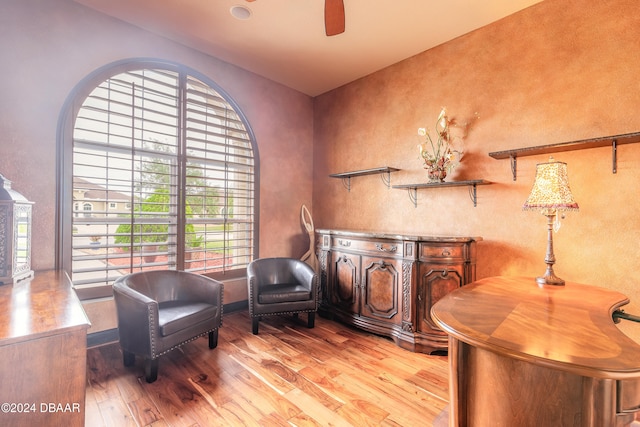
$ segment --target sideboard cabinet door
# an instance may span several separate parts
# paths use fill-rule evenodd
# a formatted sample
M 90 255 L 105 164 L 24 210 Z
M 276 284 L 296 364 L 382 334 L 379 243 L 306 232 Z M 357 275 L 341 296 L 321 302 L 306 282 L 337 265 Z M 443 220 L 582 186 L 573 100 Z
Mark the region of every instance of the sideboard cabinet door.
M 463 243 L 439 242 L 420 242 L 418 250 L 419 267 L 416 312 L 416 327 L 417 341 L 426 348 L 441 349 L 447 348 L 448 337 L 436 324 L 431 317 L 431 309 L 438 301 L 449 293 L 475 280 L 475 260 L 476 256 L 475 241 Z
M 402 263 L 392 259 L 377 258 L 371 257 L 362 257 L 362 273 L 361 286 L 362 296 L 361 315 L 369 318 L 373 321 L 401 325 L 400 305 L 401 299 L 398 294 L 401 292 L 402 281 L 401 277 L 402 271 Z
M 451 266 L 435 264 L 420 264 L 419 277 L 417 311 L 417 332 L 441 336 L 444 344 L 447 340 L 446 334 L 444 334 L 431 318 L 431 307 L 439 300 L 450 292 L 463 286 L 464 280 L 462 273 L 462 266 Z
M 357 255 L 347 254 L 336 251 L 331 254 L 332 265 L 328 287 L 328 297 L 332 305 L 336 308 L 345 312 L 359 314 L 359 276 L 360 256 Z

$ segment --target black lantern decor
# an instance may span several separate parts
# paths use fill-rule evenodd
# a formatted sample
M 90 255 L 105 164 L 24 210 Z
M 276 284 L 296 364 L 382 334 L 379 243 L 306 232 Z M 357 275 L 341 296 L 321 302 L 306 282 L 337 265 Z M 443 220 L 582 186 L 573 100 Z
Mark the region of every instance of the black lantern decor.
M 11 182 L 0 174 L 0 285 L 16 283 L 21 280 L 33 277 L 33 272 L 31 268 L 31 249 L 32 203 L 19 193 L 11 189 Z

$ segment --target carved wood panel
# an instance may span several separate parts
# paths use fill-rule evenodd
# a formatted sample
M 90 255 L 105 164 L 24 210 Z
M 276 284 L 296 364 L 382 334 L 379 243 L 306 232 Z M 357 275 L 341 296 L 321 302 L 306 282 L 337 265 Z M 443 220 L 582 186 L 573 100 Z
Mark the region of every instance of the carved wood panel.
M 431 308 L 435 303 L 450 292 L 461 287 L 464 283 L 462 271 L 452 266 L 440 265 L 421 265 L 421 272 L 418 299 L 418 330 L 423 332 L 440 331 L 440 329 L 432 319 L 430 314 Z
M 367 316 L 381 320 L 391 320 L 399 314 L 399 305 L 401 301 L 398 296 L 401 280 L 400 274 L 394 263 L 384 259 L 376 258 L 363 257 L 362 261 L 363 269 L 363 276 L 361 289 L 363 302 L 362 315 Z
M 334 252 L 335 259 L 333 272 L 334 276 L 330 283 L 332 290 L 330 293 L 331 303 L 336 305 L 346 310 L 352 310 L 359 314 L 358 303 L 358 266 L 360 257 L 351 255 Z

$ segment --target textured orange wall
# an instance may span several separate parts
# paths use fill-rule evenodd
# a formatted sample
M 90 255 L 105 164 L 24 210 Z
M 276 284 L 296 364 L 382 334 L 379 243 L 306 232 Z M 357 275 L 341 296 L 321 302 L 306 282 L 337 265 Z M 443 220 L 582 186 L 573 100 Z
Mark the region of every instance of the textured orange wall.
M 37 270 L 54 268 L 56 181 L 56 135 L 59 116 L 64 102 L 76 85 L 92 71 L 109 63 L 127 58 L 152 57 L 181 63 L 206 75 L 218 84 L 239 104 L 255 134 L 260 158 L 261 198 L 260 255 L 265 256 L 301 256 L 308 248 L 308 238 L 300 223 L 300 208 L 303 203 L 312 209 L 312 98 L 246 71 L 101 14 L 68 0 L 22 0 L 0 2 L 0 50 L 3 60 L 0 78 L 0 172 L 14 183 L 12 187 L 34 202 L 33 267 Z
M 605 1 L 547 0 L 527 10 L 312 100 L 308 97 L 243 70 L 102 15 L 66 0 L 0 2 L 0 44 L 5 66 L 0 69 L 0 172 L 13 181 L 15 189 L 34 201 L 34 269 L 52 268 L 54 263 L 56 126 L 62 105 L 74 86 L 91 71 L 113 61 L 131 57 L 158 57 L 182 63 L 211 77 L 239 103 L 256 135 L 261 162 L 261 218 L 260 255 L 301 255 L 307 248 L 306 234 L 300 225 L 299 210 L 303 202 L 312 210 L 315 226 L 432 234 L 480 235 L 485 239 L 479 246 L 478 277 L 506 274 L 538 275 L 544 271 L 545 227 L 544 216 L 520 210 L 530 188 L 537 162 L 545 161 L 547 156 L 525 157 L 518 160 L 518 181 L 512 181 L 507 160 L 493 160 L 486 153 L 506 149 L 640 131 L 640 78 L 640 33 L 636 0 Z M 640 144 L 620 146 L 618 174 L 611 174 L 610 150 L 605 148 L 556 154 L 556 158 L 568 162 L 572 189 L 581 209 L 568 215 L 555 239 L 556 271 L 561 278 L 618 289 L 632 299 L 628 312 L 639 312 L 640 223 L 639 218 Z M 419 190 L 417 209 L 412 206 L 405 191 L 387 189 L 376 176 L 353 178 L 350 193 L 330 173 L 387 165 L 403 169 L 392 175 L 392 184 L 425 182 L 425 174 L 417 155 L 417 127 L 431 126 L 443 104 L 461 122 L 478 112 L 480 117 L 467 137 L 463 163 L 450 179 L 488 179 L 494 184 L 478 188 L 478 207 L 473 207 L 464 188 Z
M 484 237 L 478 248 L 477 278 L 498 275 L 539 275 L 545 271 L 546 219 L 540 214 L 521 210 L 531 188 L 537 163 L 547 161 L 548 155 L 518 158 L 517 182 L 512 180 L 509 160 L 496 160 L 488 156 L 489 152 L 640 131 L 640 25 L 637 0 L 547 0 L 526 10 L 316 98 L 314 106 L 314 215 L 317 227 L 372 230 L 433 235 L 467 235 Z M 568 214 L 555 238 L 556 273 L 564 279 L 617 289 L 633 301 L 626 311 L 640 314 L 640 144 L 619 146 L 617 175 L 611 172 L 611 148 L 558 153 L 555 158 L 568 164 L 570 184 L 581 211 Z M 451 116 L 463 123 L 479 113 L 464 142 L 466 151 L 461 166 L 446 180 L 487 179 L 494 184 L 478 187 L 478 206 L 474 208 L 465 187 L 418 190 L 418 206 L 414 208 L 405 190 L 387 189 L 376 175 L 352 178 L 350 192 L 328 174 L 389 165 L 403 170 L 391 175 L 392 185 L 427 182 L 416 147 L 418 126 L 432 128 L 441 106 L 446 106 Z M 627 322 L 622 328 L 640 341 L 640 326 Z

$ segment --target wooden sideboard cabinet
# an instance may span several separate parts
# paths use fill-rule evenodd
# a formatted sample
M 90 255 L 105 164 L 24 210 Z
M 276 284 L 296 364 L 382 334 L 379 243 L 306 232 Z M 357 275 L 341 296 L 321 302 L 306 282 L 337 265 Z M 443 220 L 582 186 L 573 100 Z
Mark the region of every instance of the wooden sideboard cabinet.
M 26 279 L 16 284 L 0 286 L 0 376 L 2 383 L 0 390 L 0 426 L 60 426 L 71 427 L 84 425 L 85 403 L 87 330 L 90 324 L 66 274 L 56 271 L 36 272 L 32 279 Z
M 447 337 L 431 318 L 431 307 L 449 292 L 475 280 L 476 244 L 482 238 L 474 237 L 446 237 L 414 236 L 343 230 L 317 230 L 319 237 L 318 253 L 321 266 L 321 295 L 320 314 L 377 334 L 391 337 L 399 346 L 412 351 L 431 353 L 447 349 Z

